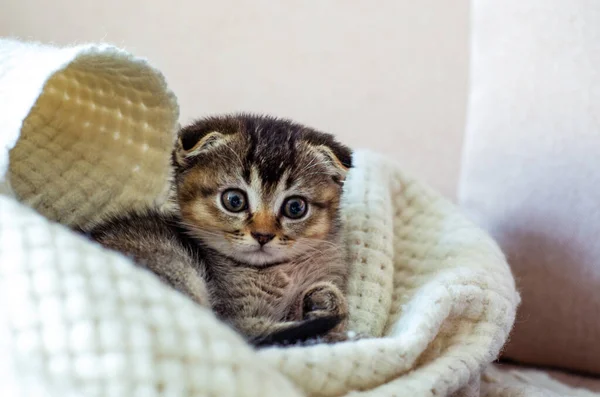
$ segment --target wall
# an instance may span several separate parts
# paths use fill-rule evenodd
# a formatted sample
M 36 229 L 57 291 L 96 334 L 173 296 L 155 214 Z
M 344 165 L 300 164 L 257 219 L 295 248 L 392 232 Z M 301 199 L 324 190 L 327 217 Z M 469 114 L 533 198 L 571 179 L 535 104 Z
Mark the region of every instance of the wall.
M 291 118 L 336 134 L 355 147 L 367 147 L 384 152 L 396 158 L 408 169 L 453 198 L 458 174 L 466 103 L 468 10 L 468 0 L 445 2 L 437 0 L 381 0 L 377 2 L 356 0 L 255 1 L 133 0 L 73 1 L 3 0 L 0 15 L 0 35 L 10 35 L 62 44 L 77 41 L 109 41 L 147 58 L 163 71 L 180 100 L 183 122 L 208 113 L 238 111 L 266 112 Z

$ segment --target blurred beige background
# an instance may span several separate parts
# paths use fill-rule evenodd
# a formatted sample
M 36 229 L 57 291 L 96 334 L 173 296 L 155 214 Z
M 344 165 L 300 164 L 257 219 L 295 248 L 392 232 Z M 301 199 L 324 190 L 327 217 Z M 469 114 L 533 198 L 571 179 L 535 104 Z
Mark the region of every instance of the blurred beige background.
M 408 170 L 429 182 L 453 199 L 458 177 L 465 114 L 468 59 L 468 1 L 410 0 L 329 0 L 279 1 L 129 0 L 78 1 L 70 0 L 3 0 L 0 9 L 0 34 L 61 44 L 88 41 L 104 41 L 113 43 L 148 59 L 164 72 L 171 87 L 180 99 L 182 123 L 209 113 L 239 111 L 265 112 L 291 118 L 337 135 L 353 147 L 365 147 L 384 152 L 399 160 Z

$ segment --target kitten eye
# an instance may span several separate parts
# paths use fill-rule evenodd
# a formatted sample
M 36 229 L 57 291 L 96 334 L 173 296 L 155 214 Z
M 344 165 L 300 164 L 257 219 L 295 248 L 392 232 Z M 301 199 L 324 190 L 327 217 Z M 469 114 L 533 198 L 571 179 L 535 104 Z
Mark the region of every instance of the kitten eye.
M 291 219 L 299 219 L 303 217 L 307 212 L 308 206 L 305 200 L 299 197 L 293 197 L 287 199 L 284 203 L 282 207 L 282 211 L 283 215 Z
M 221 197 L 222 204 L 224 208 L 231 212 L 237 213 L 247 209 L 247 203 L 246 196 L 244 192 L 238 189 L 231 189 L 224 191 Z

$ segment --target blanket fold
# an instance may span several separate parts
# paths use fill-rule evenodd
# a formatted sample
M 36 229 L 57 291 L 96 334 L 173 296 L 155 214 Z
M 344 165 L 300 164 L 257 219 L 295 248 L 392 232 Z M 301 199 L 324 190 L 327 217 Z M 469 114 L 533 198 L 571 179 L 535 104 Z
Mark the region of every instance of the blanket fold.
M 509 336 L 519 299 L 512 276 L 502 252 L 491 238 L 467 220 L 439 194 L 404 173 L 393 161 L 369 151 L 358 151 L 344 188 L 343 211 L 345 240 L 351 271 L 349 286 L 350 328 L 366 338 L 340 344 L 254 350 L 210 313 L 168 287 L 118 253 L 110 252 L 74 233 L 67 226 L 84 226 L 114 212 L 163 203 L 167 191 L 169 153 L 178 117 L 177 103 L 160 73 L 145 62 L 115 47 L 91 45 L 63 48 L 0 39 L 0 100 L 4 105 L 0 134 L 0 173 L 12 194 L 0 197 L 0 380 L 14 389 L 13 395 L 103 395 L 286 396 L 501 396 L 517 390 L 495 387 L 500 376 L 482 376 Z
M 0 116 L 0 147 L 2 151 L 0 158 L 0 191 L 9 190 L 23 202 L 35 208 L 46 217 L 67 225 L 83 227 L 115 211 L 146 206 L 164 197 L 169 176 L 169 157 L 178 119 L 177 99 L 167 88 L 163 76 L 145 61 L 113 46 L 92 44 L 63 48 L 31 43 L 25 44 L 11 39 L 0 39 L 0 102 L 3 110 Z M 9 159 L 11 172 L 6 174 Z

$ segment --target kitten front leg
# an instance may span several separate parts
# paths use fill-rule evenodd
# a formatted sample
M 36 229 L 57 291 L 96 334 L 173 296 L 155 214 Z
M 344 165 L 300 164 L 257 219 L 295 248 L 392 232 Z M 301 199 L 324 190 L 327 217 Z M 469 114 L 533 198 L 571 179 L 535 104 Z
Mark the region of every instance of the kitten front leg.
M 191 265 L 187 259 L 185 260 L 173 260 L 169 262 L 158 262 L 152 261 L 144 263 L 146 267 L 153 272 L 163 281 L 190 298 L 196 303 L 207 308 L 211 307 L 210 295 L 206 283 L 206 276 Z
M 168 215 L 150 209 L 145 212 L 139 213 L 127 213 L 111 218 L 89 230 L 77 230 L 108 249 L 117 251 L 129 257 L 136 265 L 149 270 L 157 276 L 164 282 L 187 296 L 200 305 L 207 307 L 211 307 L 211 299 L 207 286 L 204 262 L 187 247 L 179 235 L 179 231 L 173 226 L 178 220 Z
M 330 282 L 322 281 L 312 285 L 302 294 L 299 303 L 301 306 L 302 319 L 308 320 L 320 317 L 334 316 L 338 316 L 343 318 L 339 325 L 332 330 L 324 339 L 331 342 L 346 340 L 347 336 L 345 332 L 347 326 L 348 306 L 346 298 L 342 291 L 334 284 Z

